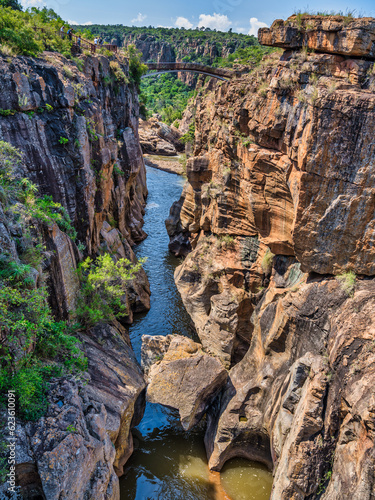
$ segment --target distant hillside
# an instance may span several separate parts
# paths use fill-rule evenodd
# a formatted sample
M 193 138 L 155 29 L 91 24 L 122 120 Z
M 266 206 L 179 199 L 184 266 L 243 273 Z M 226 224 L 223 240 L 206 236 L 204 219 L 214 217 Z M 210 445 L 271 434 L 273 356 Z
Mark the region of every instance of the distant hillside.
M 207 28 L 203 30 L 197 29 L 192 29 L 140 27 L 128 27 L 121 25 L 91 25 L 89 26 L 79 26 L 78 28 L 87 30 L 93 35 L 101 35 L 107 43 L 114 43 L 120 46 L 126 46 L 131 43 L 143 52 L 143 62 L 160 61 L 171 62 L 178 60 L 200 62 L 206 64 L 212 64 L 219 58 L 226 58 L 239 49 L 243 49 L 250 46 L 259 45 L 256 37 L 229 32 L 214 31 Z

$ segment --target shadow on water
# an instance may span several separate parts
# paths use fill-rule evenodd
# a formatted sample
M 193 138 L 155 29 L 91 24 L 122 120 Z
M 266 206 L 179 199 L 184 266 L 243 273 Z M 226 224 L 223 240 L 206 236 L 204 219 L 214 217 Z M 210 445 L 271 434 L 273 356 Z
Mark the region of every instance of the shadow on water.
M 204 430 L 203 424 L 188 432 L 182 431 L 177 412 L 161 406 L 147 403 L 144 417 L 137 428 L 133 430 L 134 444 L 134 453 L 127 463 L 124 474 L 120 479 L 120 500 L 223 500 L 227 498 L 235 500 L 266 500 L 270 475 L 262 477 L 263 466 L 254 465 L 250 475 L 255 476 L 254 489 L 248 481 L 246 488 L 260 491 L 257 497 L 240 491 L 239 483 L 249 476 L 248 462 L 240 459 L 233 468 L 228 465 L 227 492 L 233 491 L 230 498 L 217 485 L 217 477 L 208 471 L 205 449 L 203 444 Z M 192 336 L 191 320 L 184 307 L 174 282 L 174 270 L 181 262 L 168 252 L 168 238 L 164 222 L 168 216 L 170 207 L 174 201 L 179 199 L 185 179 L 147 166 L 148 201 L 146 209 L 144 229 L 149 236 L 136 249 L 137 256 L 149 258 L 144 266 L 149 278 L 151 289 L 151 308 L 149 312 L 137 315 L 134 322 L 129 329 L 132 345 L 138 360 L 140 360 L 141 340 L 142 335 L 165 335 L 175 333 Z

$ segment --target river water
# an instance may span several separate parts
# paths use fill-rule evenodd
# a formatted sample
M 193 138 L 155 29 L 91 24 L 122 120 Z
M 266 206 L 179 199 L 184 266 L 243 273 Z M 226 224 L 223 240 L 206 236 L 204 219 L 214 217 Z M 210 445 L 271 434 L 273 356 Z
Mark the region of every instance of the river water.
M 220 474 L 209 472 L 203 441 L 204 433 L 204 425 L 188 432 L 183 431 L 179 421 L 177 412 L 158 405 L 147 403 L 144 417 L 138 427 L 133 430 L 134 444 L 134 452 L 126 466 L 125 473 L 120 480 L 121 500 L 268 500 L 272 484 L 272 476 L 261 464 L 257 464 L 241 459 L 235 459 L 228 462 Z M 137 315 L 130 329 L 130 336 L 136 356 L 140 361 L 141 339 L 143 334 L 156 335 L 165 335 L 175 333 L 192 336 L 191 321 L 183 305 L 173 279 L 174 271 L 180 261 L 168 252 L 168 238 L 164 223 L 172 203 L 180 197 L 184 181 L 182 177 L 147 166 L 147 182 L 149 193 L 146 210 L 144 230 L 149 235 L 135 250 L 138 257 L 148 257 L 145 267 L 151 286 L 151 308 L 149 312 Z

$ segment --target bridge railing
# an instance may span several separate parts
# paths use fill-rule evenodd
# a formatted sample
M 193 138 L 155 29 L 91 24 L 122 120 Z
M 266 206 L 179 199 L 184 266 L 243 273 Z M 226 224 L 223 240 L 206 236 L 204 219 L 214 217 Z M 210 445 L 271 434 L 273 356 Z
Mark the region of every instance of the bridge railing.
M 157 62 L 147 63 L 148 69 L 151 71 L 163 72 L 168 71 L 189 71 L 201 73 L 209 75 L 215 76 L 222 79 L 230 79 L 237 75 L 237 72 L 227 68 L 221 68 L 213 67 L 206 65 L 198 63 L 178 61 L 172 62 L 161 62 Z
M 97 49 L 102 48 L 110 51 L 114 53 L 118 53 L 118 47 L 113 44 L 96 44 L 85 39 L 81 38 L 79 42 L 79 36 L 73 33 L 69 35 L 65 32 L 57 31 L 56 33 L 59 37 L 63 39 L 67 39 L 72 41 L 72 52 L 77 53 L 80 49 L 89 50 L 92 54 L 96 53 Z M 46 33 L 46 29 L 38 27 L 34 27 L 34 31 L 38 31 Z

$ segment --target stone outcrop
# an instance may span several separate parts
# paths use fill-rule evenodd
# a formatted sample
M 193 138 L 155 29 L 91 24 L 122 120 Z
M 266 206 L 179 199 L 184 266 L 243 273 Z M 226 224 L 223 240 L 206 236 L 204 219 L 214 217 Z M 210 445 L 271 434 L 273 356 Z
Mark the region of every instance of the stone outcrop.
M 187 431 L 198 423 L 212 402 L 225 384 L 227 377 L 227 373 L 218 360 L 202 352 L 201 346 L 190 339 L 182 336 L 153 337 L 144 335 L 142 339 L 142 361 L 147 368 L 148 384 L 146 397 L 148 401 L 165 405 L 179 410 L 182 427 Z M 156 358 L 162 359 L 153 363 Z
M 50 500 L 66 499 L 91 498 L 114 500 L 119 498 L 119 485 L 117 475 L 121 475 L 123 465 L 131 454 L 133 448 L 130 427 L 138 424 L 143 415 L 145 382 L 142 373 L 131 348 L 125 340 L 122 332 L 109 325 L 97 325 L 90 333 L 81 335 L 84 350 L 89 362 L 87 384 L 64 379 L 53 382 L 48 395 L 49 403 L 47 414 L 36 422 L 27 423 L 24 427 L 19 425 L 16 434 L 18 438 L 16 474 L 17 482 L 26 498 L 35 498 L 35 494 Z
M 270 28 L 260 28 L 258 36 L 260 44 L 295 50 L 305 47 L 318 52 L 337 54 L 352 57 L 358 57 L 375 59 L 375 19 L 366 17 L 360 18 L 354 18 L 350 15 L 344 16 L 340 15 L 332 16 L 301 14 L 290 16 L 286 21 L 280 20 L 275 20 Z
M 184 254 L 189 243 L 192 249 L 175 274 L 175 281 L 205 349 L 217 356 L 230 369 L 226 388 L 208 410 L 206 444 L 210 467 L 217 471 L 232 457 L 241 456 L 263 462 L 274 470 L 273 500 L 371 498 L 374 494 L 374 390 L 370 383 L 373 373 L 374 232 L 373 169 L 375 154 L 372 132 L 375 124 L 375 80 L 371 52 L 360 52 L 360 42 L 367 43 L 373 20 L 313 19 L 309 28 L 318 46 L 294 42 L 292 24 L 299 18 L 290 18 L 287 23 L 275 22 L 273 26 L 260 32 L 262 42 L 284 47 L 287 51 L 268 55 L 254 72 L 212 89 L 196 103 L 194 152 L 187 162 L 187 183 L 180 201 L 173 206 L 167 223 L 173 252 Z M 322 31 L 334 26 L 338 42 L 326 43 Z M 297 50 L 304 45 L 316 49 L 318 53 Z
M 171 127 L 159 121 L 155 116 L 146 121 L 141 120 L 139 126 L 139 138 L 143 153 L 152 155 L 175 156 L 184 150 L 184 144 L 180 140 L 181 134 L 175 127 L 171 126 Z

